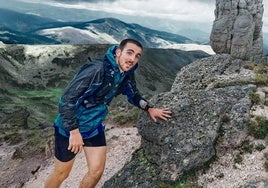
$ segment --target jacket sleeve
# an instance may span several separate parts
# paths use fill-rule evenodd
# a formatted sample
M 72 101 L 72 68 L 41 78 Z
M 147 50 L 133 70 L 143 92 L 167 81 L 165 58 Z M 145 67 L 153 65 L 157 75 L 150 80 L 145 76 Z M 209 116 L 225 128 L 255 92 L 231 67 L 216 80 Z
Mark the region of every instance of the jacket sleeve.
M 103 70 L 101 67 L 101 63 L 91 63 L 83 66 L 73 79 L 65 90 L 60 100 L 59 105 L 59 112 L 61 116 L 64 128 L 68 131 L 74 130 L 74 129 L 78 128 L 77 113 L 77 108 L 83 101 L 84 96 L 88 96 L 94 92 L 101 84 L 101 79 L 103 74 Z
M 127 96 L 128 100 L 128 102 L 138 107 L 139 108 L 144 109 L 141 107 L 141 103 L 142 101 L 148 103 L 150 103 L 147 100 L 142 97 L 139 91 L 136 86 L 135 76 L 134 73 L 132 73 L 127 76 L 126 85 L 125 83 L 122 92 L 122 94 Z

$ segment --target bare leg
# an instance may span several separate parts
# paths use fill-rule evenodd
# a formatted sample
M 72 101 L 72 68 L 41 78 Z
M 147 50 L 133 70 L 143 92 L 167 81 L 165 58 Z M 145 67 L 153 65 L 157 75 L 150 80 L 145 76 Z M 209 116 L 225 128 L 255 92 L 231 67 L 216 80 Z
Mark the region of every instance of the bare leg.
M 68 177 L 73 165 L 75 159 L 73 159 L 70 161 L 66 162 L 62 162 L 55 158 L 55 166 L 53 171 L 47 179 L 45 183 L 45 184 L 44 188 L 59 188 L 62 182 Z
M 84 150 L 87 161 L 88 168 L 88 172 L 87 173 L 84 177 L 80 184 L 79 188 L 94 188 L 100 179 L 104 170 L 105 166 L 106 158 L 106 146 L 103 146 L 99 147 L 84 147 Z

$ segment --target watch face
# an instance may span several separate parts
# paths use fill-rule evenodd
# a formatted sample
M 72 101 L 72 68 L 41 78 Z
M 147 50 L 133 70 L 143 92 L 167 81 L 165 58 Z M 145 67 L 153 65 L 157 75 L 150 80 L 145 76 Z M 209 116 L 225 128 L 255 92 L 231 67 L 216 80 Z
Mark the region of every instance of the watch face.
M 148 103 L 146 101 L 142 100 L 141 99 L 139 103 L 141 108 L 144 109 L 145 109 Z

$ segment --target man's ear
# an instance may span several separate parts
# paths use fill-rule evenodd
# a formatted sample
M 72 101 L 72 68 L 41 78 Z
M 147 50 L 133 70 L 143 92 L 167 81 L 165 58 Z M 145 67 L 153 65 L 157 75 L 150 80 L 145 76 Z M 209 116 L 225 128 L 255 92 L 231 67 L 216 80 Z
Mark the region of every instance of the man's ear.
M 118 58 L 121 54 L 121 49 L 119 48 L 117 48 L 115 52 L 115 53 Z

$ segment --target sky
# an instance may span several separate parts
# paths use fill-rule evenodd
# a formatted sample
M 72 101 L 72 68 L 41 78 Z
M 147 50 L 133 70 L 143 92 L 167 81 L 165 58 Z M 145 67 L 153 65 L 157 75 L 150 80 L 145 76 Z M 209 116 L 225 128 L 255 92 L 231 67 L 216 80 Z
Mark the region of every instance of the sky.
M 49 4 L 55 6 L 69 8 L 86 9 L 90 10 L 103 11 L 111 13 L 120 14 L 131 16 L 139 16 L 160 18 L 164 18 L 168 20 L 173 20 L 202 22 L 204 21 L 206 22 L 214 19 L 213 9 L 215 8 L 215 2 L 212 0 L 171 0 L 167 1 L 159 0 L 100 0 L 55 0 L 54 1 L 50 0 L 45 1 L 41 0 L 20 0 L 26 2 L 32 2 L 44 4 Z
M 59 0 L 55 3 L 47 1 L 39 1 L 37 0 L 33 2 L 51 3 L 51 5 L 69 8 L 86 9 L 93 10 L 110 12 L 119 14 L 135 16 L 136 15 L 147 17 L 164 18 L 168 20 L 193 21 L 200 22 L 214 19 L 213 10 L 215 6 L 214 0 L 171 0 L 167 1 L 159 0 L 112 0 L 101 1 L 93 0 L 84 1 L 70 0 Z M 32 1 L 28 0 L 26 1 Z
M 20 1 L 51 5 L 51 6 L 62 7 L 68 9 L 86 10 L 95 11 L 100 11 L 105 12 L 109 15 L 111 14 L 115 14 L 117 18 L 121 19 L 125 17 L 127 19 L 121 21 L 127 21 L 128 18 L 132 24 L 134 20 L 139 24 L 146 26 L 151 24 L 151 27 L 160 28 L 169 27 L 170 30 L 172 30 L 172 25 L 179 22 L 183 23 L 189 22 L 196 23 L 195 27 L 212 27 L 213 22 L 214 18 L 214 12 L 216 0 L 170 0 L 166 1 L 160 0 L 45 0 L 18 0 Z M 264 11 L 263 20 L 264 22 L 263 27 L 263 31 L 268 32 L 268 0 L 263 0 L 264 7 Z M 150 20 L 146 24 L 146 19 Z M 0 0 L 0 2 L 7 0 Z

